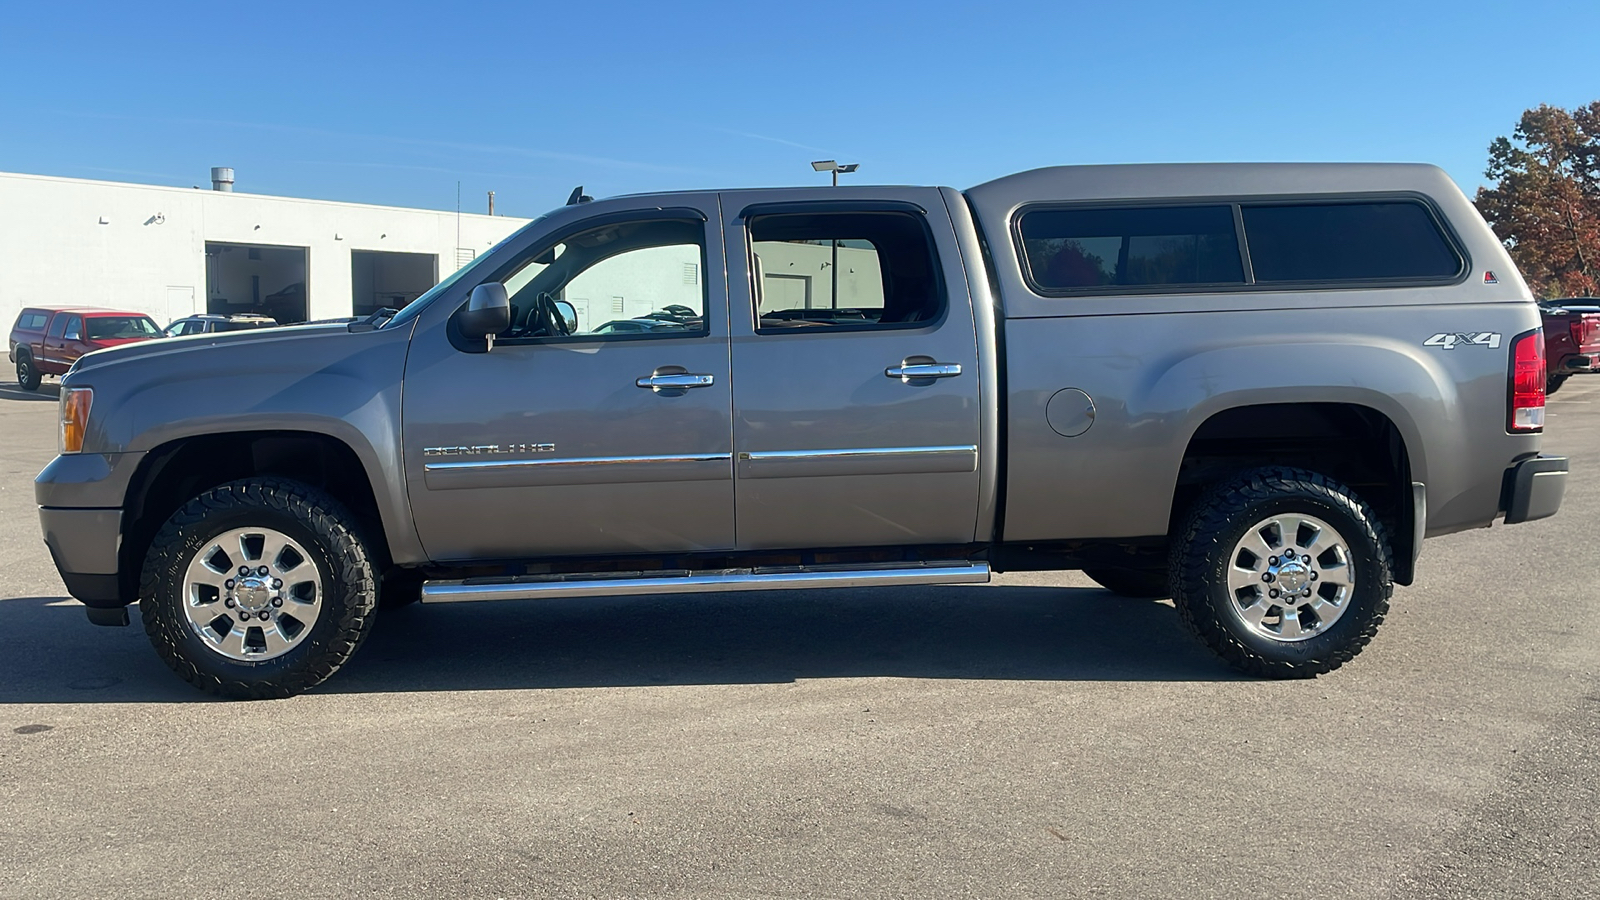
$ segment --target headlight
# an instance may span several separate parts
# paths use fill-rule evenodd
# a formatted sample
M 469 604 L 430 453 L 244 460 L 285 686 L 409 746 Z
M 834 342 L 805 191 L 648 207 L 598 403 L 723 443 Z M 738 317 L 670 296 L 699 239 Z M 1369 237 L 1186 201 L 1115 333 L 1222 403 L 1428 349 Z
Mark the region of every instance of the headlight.
M 72 388 L 62 391 L 60 406 L 60 448 L 62 453 L 78 453 L 82 450 L 94 392 L 89 388 Z

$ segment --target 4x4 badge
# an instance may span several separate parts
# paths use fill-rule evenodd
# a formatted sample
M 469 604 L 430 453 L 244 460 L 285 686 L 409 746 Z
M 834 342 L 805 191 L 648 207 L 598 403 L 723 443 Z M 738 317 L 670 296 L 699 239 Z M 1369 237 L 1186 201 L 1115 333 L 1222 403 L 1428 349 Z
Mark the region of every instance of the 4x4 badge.
M 1423 346 L 1430 346 L 1441 347 L 1447 350 L 1453 349 L 1459 345 L 1474 345 L 1485 346 L 1491 349 L 1496 349 L 1500 347 L 1502 337 L 1501 333 L 1484 332 L 1482 333 L 1441 333 L 1433 335 L 1423 342 Z

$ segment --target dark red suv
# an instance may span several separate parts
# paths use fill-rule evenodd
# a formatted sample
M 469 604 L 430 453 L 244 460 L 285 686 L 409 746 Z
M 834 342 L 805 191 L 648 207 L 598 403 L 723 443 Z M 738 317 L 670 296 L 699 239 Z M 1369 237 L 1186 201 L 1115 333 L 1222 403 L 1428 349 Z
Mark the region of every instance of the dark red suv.
M 94 307 L 29 307 L 22 310 L 9 336 L 9 356 L 14 364 L 19 385 L 26 390 L 37 390 L 44 375 L 64 375 L 79 357 L 94 350 L 160 337 L 162 331 L 150 317 L 142 313 Z

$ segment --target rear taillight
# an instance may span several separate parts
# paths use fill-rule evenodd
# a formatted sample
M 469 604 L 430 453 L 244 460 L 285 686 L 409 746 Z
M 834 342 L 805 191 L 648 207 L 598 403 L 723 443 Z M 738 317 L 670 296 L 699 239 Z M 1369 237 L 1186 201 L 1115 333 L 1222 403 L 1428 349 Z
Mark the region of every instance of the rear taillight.
M 1546 388 L 1546 367 L 1544 334 L 1542 330 L 1535 330 L 1516 337 L 1511 344 L 1511 356 L 1508 427 L 1509 432 L 1540 432 L 1544 423 Z
M 1569 332 L 1576 347 L 1580 349 L 1590 341 L 1599 323 L 1592 317 L 1579 313 L 1569 324 Z

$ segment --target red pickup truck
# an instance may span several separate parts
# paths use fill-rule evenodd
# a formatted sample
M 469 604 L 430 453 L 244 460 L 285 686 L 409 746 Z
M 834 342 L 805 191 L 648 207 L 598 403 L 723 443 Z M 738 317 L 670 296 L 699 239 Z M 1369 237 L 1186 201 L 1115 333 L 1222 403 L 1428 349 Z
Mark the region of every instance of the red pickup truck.
M 37 390 L 44 375 L 64 375 L 81 356 L 92 351 L 163 336 L 161 330 L 150 317 L 142 313 L 95 307 L 76 306 L 72 307 L 28 307 L 21 311 L 9 337 L 9 356 L 14 365 L 19 385 L 26 390 Z
M 1571 375 L 1600 371 L 1600 298 L 1585 297 L 1539 301 L 1545 335 L 1547 366 L 1547 395 L 1556 392 Z

